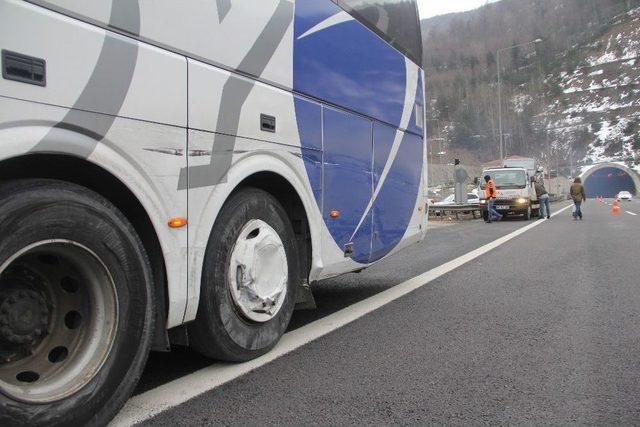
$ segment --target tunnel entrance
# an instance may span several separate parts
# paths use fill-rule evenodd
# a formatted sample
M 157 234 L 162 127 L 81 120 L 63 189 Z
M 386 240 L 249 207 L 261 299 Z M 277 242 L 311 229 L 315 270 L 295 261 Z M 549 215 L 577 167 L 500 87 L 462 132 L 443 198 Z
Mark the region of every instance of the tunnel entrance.
M 631 176 L 634 172 L 618 165 L 610 164 L 595 168 L 589 171 L 583 175 L 583 181 L 588 199 L 600 196 L 607 198 L 613 198 L 621 191 L 628 191 L 635 196 L 638 191 L 637 182 L 638 184 L 638 176 Z

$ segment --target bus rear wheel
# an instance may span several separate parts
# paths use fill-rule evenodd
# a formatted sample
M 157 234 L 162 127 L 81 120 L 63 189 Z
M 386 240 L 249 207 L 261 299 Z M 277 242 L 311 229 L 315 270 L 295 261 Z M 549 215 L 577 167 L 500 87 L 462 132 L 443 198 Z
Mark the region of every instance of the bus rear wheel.
M 0 184 L 0 349 L 0 425 L 65 425 L 106 424 L 122 406 L 135 386 L 144 366 L 150 345 L 154 317 L 150 267 L 142 245 L 133 228 L 116 208 L 100 196 L 82 187 L 54 180 L 21 180 Z
M 296 287 L 299 273 L 294 232 L 283 207 L 272 195 L 260 189 L 245 188 L 230 197 L 224 206 L 212 231 L 204 257 L 200 301 L 196 319 L 189 327 L 189 336 L 192 347 L 205 356 L 219 360 L 238 362 L 250 360 L 264 354 L 274 347 L 286 330 L 294 308 Z

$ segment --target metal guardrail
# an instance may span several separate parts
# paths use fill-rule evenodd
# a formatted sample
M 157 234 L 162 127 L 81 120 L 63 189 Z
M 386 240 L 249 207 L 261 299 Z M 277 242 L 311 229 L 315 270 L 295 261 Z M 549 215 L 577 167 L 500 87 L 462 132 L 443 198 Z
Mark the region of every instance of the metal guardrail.
M 482 217 L 482 207 L 478 204 L 452 204 L 450 205 L 438 205 L 428 206 L 429 214 L 437 215 L 439 214 L 441 222 L 443 220 L 447 212 L 454 214 L 457 220 L 459 220 L 459 214 L 468 212 L 472 214 L 474 219 Z M 476 216 L 477 213 L 480 216 Z

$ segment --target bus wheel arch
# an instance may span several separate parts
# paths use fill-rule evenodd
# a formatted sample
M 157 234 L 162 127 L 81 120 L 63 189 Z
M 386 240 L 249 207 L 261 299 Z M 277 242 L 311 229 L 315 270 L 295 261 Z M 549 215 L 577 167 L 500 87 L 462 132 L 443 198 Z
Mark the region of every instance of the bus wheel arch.
M 150 259 L 153 275 L 156 304 L 156 316 L 154 336 L 152 346 L 153 350 L 168 350 L 168 341 L 166 333 L 167 301 L 167 285 L 165 261 L 158 236 L 147 212 L 139 200 L 123 182 L 111 173 L 98 165 L 86 160 L 72 155 L 56 154 L 34 153 L 6 159 L 0 162 L 0 181 L 31 178 L 52 179 L 73 183 L 89 189 L 104 197 L 120 210 L 133 226 L 141 240 Z
M 197 314 L 195 321 L 188 324 L 189 345 L 207 358 L 231 362 L 242 362 L 251 360 L 264 354 L 274 347 L 285 332 L 294 309 L 300 271 L 297 253 L 295 233 L 284 208 L 273 195 L 259 188 L 243 186 L 229 196 L 217 217 L 204 254 Z
M 250 360 L 264 353 L 274 346 L 285 331 L 296 303 L 310 303 L 312 298 L 308 288 L 308 281 L 312 260 L 312 241 L 310 219 L 302 197 L 296 188 L 296 184 L 285 177 L 286 173 L 277 173 L 275 164 L 262 170 L 244 169 L 248 173 L 242 177 L 235 176 L 231 187 L 220 208 L 208 237 L 199 286 L 198 310 L 194 321 L 188 325 L 189 344 L 197 351 L 209 358 L 234 362 Z M 235 256 L 238 245 L 245 246 L 249 241 L 243 233 L 250 226 L 258 231 L 252 239 L 259 241 L 263 233 L 272 234 L 284 251 L 288 268 L 286 292 L 279 292 L 280 297 L 273 300 L 277 310 L 267 311 L 270 315 L 262 319 L 255 320 L 237 295 L 244 287 L 234 286 L 234 280 L 244 283 L 244 276 L 251 278 L 245 287 L 253 289 L 253 298 L 244 298 L 245 305 L 252 305 L 266 295 L 261 295 L 262 271 L 259 267 L 256 275 L 250 261 L 236 274 Z M 260 260 L 259 249 L 252 249 L 251 253 L 258 257 L 255 263 L 265 265 Z

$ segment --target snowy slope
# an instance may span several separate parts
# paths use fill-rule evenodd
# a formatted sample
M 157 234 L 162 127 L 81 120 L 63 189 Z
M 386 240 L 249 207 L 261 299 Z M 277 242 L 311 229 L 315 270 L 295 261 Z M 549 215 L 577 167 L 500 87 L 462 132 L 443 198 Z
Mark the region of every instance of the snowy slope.
M 580 56 L 580 65 L 569 72 L 565 71 L 556 76 L 548 76 L 545 83 L 556 90 L 544 97 L 550 101 L 538 117 L 538 125 L 549 130 L 554 140 L 554 146 L 566 150 L 571 150 L 586 163 L 605 161 L 621 161 L 640 172 L 640 7 L 616 18 L 598 39 L 587 45 L 574 47 Z

